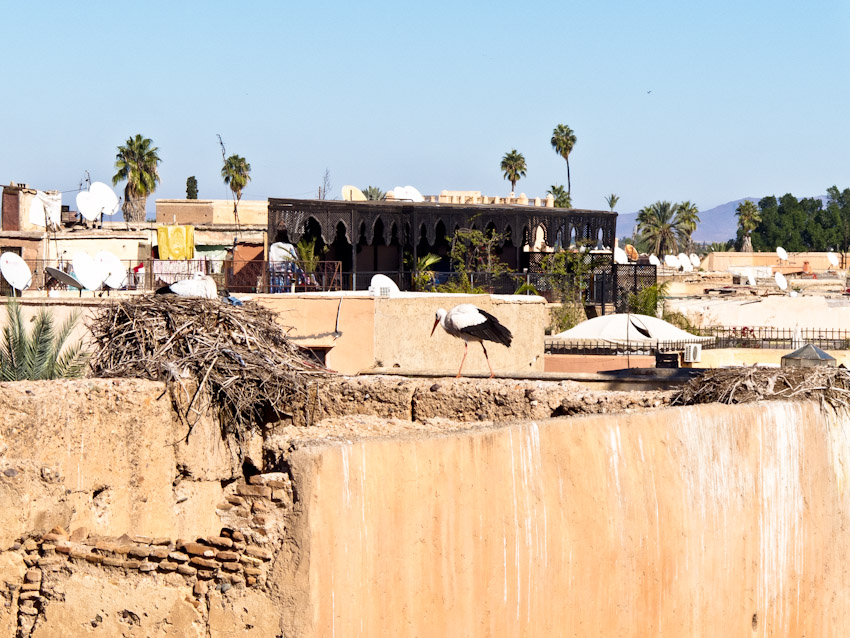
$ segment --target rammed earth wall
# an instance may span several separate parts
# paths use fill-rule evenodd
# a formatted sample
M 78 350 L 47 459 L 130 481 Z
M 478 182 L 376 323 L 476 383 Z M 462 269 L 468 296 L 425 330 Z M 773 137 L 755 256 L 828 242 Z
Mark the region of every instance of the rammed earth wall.
M 445 427 L 433 414 L 438 397 L 449 412 L 468 414 L 472 382 L 444 381 L 406 394 L 395 379 L 359 380 L 326 396 L 361 396 L 360 400 L 339 400 L 330 421 L 313 428 L 280 425 L 237 447 L 222 440 L 214 423 L 199 421 L 188 438 L 160 384 L 132 380 L 2 384 L 0 391 L 0 637 L 105 636 L 256 637 L 391 636 L 840 636 L 850 624 L 850 598 L 846 584 L 850 469 L 850 420 L 810 402 L 652 409 L 653 399 L 611 403 L 577 388 L 583 398 L 564 404 L 567 385 L 516 387 L 514 382 L 484 381 L 481 390 L 514 416 L 527 408 L 587 405 L 607 413 L 536 420 L 529 416 L 505 423 Z M 390 384 L 400 391 L 398 405 L 428 399 L 428 417 L 415 423 L 388 416 L 373 422 L 340 406 L 392 395 Z

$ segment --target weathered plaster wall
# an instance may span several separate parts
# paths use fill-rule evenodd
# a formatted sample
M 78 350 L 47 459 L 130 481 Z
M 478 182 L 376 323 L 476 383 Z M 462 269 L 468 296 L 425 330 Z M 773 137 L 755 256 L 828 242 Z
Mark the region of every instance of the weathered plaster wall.
M 850 422 L 828 418 L 815 404 L 768 403 L 732 407 L 716 405 L 518 425 L 441 437 L 362 441 L 304 448 L 292 458 L 296 490 L 305 505 L 303 523 L 292 526 L 305 560 L 288 574 L 281 572 L 282 586 L 297 593 L 290 619 L 301 627 L 298 636 L 765 636 L 842 636 L 850 622 L 850 598 L 847 594 L 848 499 L 847 485 L 850 450 L 846 436 Z

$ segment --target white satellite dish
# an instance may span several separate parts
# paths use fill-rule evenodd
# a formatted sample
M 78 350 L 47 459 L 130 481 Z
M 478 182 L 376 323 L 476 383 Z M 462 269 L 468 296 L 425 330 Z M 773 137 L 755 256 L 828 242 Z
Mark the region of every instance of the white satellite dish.
M 128 275 L 127 268 L 113 253 L 106 251 L 100 251 L 95 256 L 94 260 L 107 274 L 103 282 L 110 288 L 115 289 L 121 289 L 127 285 Z
M 81 291 L 84 287 L 80 282 L 70 275 L 54 267 L 46 267 L 45 272 L 65 286 L 75 288 Z
M 651 265 L 658 266 L 660 265 L 660 261 L 658 257 L 654 254 L 651 254 L 649 258 L 649 262 Z
M 399 293 L 399 288 L 395 282 L 387 276 L 382 274 L 377 274 L 372 277 L 368 290 L 372 294 L 378 296 L 390 296 Z
M 86 290 L 93 291 L 99 289 L 108 275 L 106 269 L 100 264 L 94 261 L 88 253 L 80 251 L 74 254 L 72 261 L 75 278 L 83 285 Z
M 119 201 L 113 190 L 106 184 L 102 182 L 95 182 L 90 185 L 89 191 L 90 195 L 94 197 L 95 204 L 99 209 L 99 213 L 108 216 L 112 215 L 118 210 Z
M 628 264 L 628 257 L 625 251 L 619 247 L 615 247 L 613 257 L 615 263 L 620 264 Z
M 367 197 L 365 195 L 358 187 L 351 185 L 344 185 L 341 190 L 342 198 L 345 201 L 367 201 Z
M 668 267 L 677 269 L 681 266 L 678 259 L 675 255 L 669 254 L 664 256 L 664 264 Z
M 425 200 L 422 194 L 413 186 L 408 185 L 403 188 L 406 195 L 407 195 L 406 199 L 409 199 L 414 202 L 424 202 Z
M 780 246 L 776 248 L 776 253 L 780 260 L 784 261 L 788 259 L 788 254 L 786 250 L 782 247 Z
M 787 290 L 787 281 L 784 275 L 780 272 L 776 272 L 774 278 L 776 283 L 781 290 Z
M 837 267 L 839 263 L 839 259 L 837 255 L 833 252 L 829 252 L 827 255 L 827 258 L 829 262 L 832 267 Z
M 0 272 L 10 285 L 16 290 L 23 291 L 29 287 L 32 281 L 32 274 L 27 264 L 18 254 L 7 252 L 0 255 Z
M 83 218 L 89 221 L 93 221 L 97 219 L 100 213 L 100 207 L 96 198 L 90 191 L 80 191 L 76 196 L 76 202 L 77 208 Z
M 756 280 L 752 272 L 747 273 L 747 279 L 748 285 L 753 286 L 757 285 L 756 284 Z
M 690 253 L 690 261 L 692 265 L 694 268 L 698 268 L 700 265 L 700 260 L 698 256 L 694 253 Z
M 693 270 L 691 262 L 687 254 L 681 252 L 678 256 L 678 260 L 681 266 L 682 270 L 686 272 L 690 272 Z

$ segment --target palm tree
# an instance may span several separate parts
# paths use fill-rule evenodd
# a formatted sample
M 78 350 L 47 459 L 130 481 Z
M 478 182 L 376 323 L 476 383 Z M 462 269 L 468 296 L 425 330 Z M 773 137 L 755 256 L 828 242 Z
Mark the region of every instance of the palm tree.
M 227 158 L 224 163 L 221 173 L 225 184 L 229 186 L 232 192 L 234 201 L 234 215 L 238 224 L 238 215 L 237 208 L 244 188 L 250 180 L 250 176 L 251 166 L 244 157 L 234 154 Z
M 613 193 L 605 198 L 609 206 L 610 211 L 613 212 L 620 198 L 615 194 Z
M 379 188 L 369 185 L 362 191 L 366 198 L 371 201 L 379 201 L 385 199 L 385 192 Z
M 552 137 L 550 141 L 553 148 L 557 154 L 561 156 L 565 160 L 567 165 L 568 181 L 567 193 L 571 193 L 571 188 L 569 162 L 569 156 L 575 146 L 577 139 L 573 130 L 568 126 L 560 123 L 553 131 Z
M 28 380 L 40 380 L 81 377 L 88 355 L 84 352 L 81 339 L 65 348 L 65 343 L 76 325 L 79 315 L 75 313 L 68 317 L 56 333 L 52 314 L 42 307 L 34 318 L 31 332 L 27 334 L 21 306 L 15 301 L 6 306 L 7 319 L 0 342 L 0 380 L 5 381 Z
M 699 214 L 699 210 L 697 206 L 689 201 L 684 201 L 676 206 L 676 217 L 685 235 L 686 243 L 688 252 L 691 252 L 691 237 L 700 221 Z
M 643 208 L 638 214 L 637 220 L 639 240 L 643 249 L 658 255 L 678 252 L 679 243 L 685 235 L 684 230 L 676 213 L 676 206 L 667 201 L 659 201 L 651 205 Z
M 160 180 L 158 173 L 158 165 L 161 161 L 158 155 L 158 148 L 154 147 L 150 139 L 138 134 L 127 139 L 126 145 L 118 147 L 115 164 L 117 172 L 112 179 L 113 186 L 123 180 L 127 181 L 124 191 L 124 203 L 122 207 L 127 221 L 132 222 L 144 222 L 146 214 L 146 198 L 154 192 Z
M 744 234 L 744 238 L 742 248 L 742 252 L 753 252 L 752 245 L 751 232 L 756 229 L 762 220 L 758 207 L 752 201 L 746 200 L 736 208 L 736 216 L 738 216 L 738 224 L 739 228 Z
M 513 149 L 504 155 L 501 161 L 501 169 L 504 173 L 503 177 L 511 182 L 511 186 L 512 192 L 515 192 L 515 184 L 521 177 L 525 177 L 527 169 L 525 157 L 515 149 Z
M 547 192 L 554 197 L 554 208 L 563 208 L 567 209 L 572 208 L 571 198 L 569 194 L 562 185 L 552 185 Z

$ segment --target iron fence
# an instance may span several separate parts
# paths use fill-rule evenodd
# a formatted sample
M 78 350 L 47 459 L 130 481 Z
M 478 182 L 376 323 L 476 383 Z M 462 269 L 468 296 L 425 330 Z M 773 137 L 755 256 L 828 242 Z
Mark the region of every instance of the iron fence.
M 824 350 L 850 350 L 850 329 L 796 328 L 781 328 L 766 326 L 750 327 L 746 326 L 734 327 L 722 326 L 724 327 L 704 327 L 691 331 L 700 336 L 710 336 L 715 337 L 712 348 L 744 348 L 794 350 L 806 344 L 812 344 Z
M 211 276 L 216 282 L 220 290 L 227 290 L 233 293 L 272 293 L 339 290 L 343 284 L 341 262 L 320 262 L 312 264 L 298 261 L 286 262 L 273 262 L 258 260 L 219 260 L 203 259 L 181 260 L 120 260 L 127 277 L 121 288 L 127 290 L 154 290 L 181 280 L 192 278 L 196 272 Z M 47 273 L 46 268 L 51 267 L 75 276 L 72 263 L 53 260 L 27 260 L 27 264 L 32 272 L 32 280 L 29 288 L 41 290 L 61 290 L 71 288 Z M 11 295 L 11 288 L 3 278 L 0 294 Z
M 658 353 L 679 352 L 683 351 L 687 345 L 700 344 L 704 348 L 715 347 L 711 343 L 698 340 L 687 340 L 667 341 L 618 343 L 602 340 L 574 340 L 551 338 L 545 338 L 544 347 L 545 354 L 605 355 L 654 355 Z

